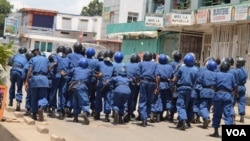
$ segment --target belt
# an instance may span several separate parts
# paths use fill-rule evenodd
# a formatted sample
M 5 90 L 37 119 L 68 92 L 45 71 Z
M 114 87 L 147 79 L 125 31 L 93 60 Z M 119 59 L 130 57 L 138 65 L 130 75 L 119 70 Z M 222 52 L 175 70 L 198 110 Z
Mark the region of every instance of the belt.
M 155 80 L 148 78 L 141 78 L 141 80 L 149 82 L 155 82 Z
M 161 77 L 160 82 L 169 82 L 168 79 L 162 79 Z
M 227 92 L 231 93 L 233 91 L 226 89 L 217 89 L 216 92 L 220 91 L 221 92 Z
M 213 86 L 203 86 L 203 88 L 209 88 L 213 89 Z
M 16 68 L 23 69 L 23 66 L 19 65 L 14 65 L 11 67 Z
M 41 72 L 34 72 L 33 75 L 47 75 L 47 73 Z

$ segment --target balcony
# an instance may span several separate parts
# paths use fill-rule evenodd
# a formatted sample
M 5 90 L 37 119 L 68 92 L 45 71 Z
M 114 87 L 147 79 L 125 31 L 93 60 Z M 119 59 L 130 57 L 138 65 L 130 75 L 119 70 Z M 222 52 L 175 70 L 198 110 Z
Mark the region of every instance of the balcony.
M 40 27 L 28 26 L 25 26 L 21 27 L 20 33 L 23 34 L 29 34 L 42 35 L 53 36 L 54 31 L 53 28 L 46 28 Z

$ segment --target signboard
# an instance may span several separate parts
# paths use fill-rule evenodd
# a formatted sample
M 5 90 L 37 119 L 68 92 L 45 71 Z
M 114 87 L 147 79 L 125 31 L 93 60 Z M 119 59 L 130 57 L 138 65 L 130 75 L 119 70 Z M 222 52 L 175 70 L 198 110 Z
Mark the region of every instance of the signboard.
M 210 22 L 209 19 L 210 19 L 209 15 L 210 17 L 209 13 L 209 9 L 200 9 L 196 11 L 194 15 L 195 19 L 194 23 L 196 24 L 200 24 L 209 23 Z
M 0 85 L 0 120 L 1 122 L 3 117 L 5 106 L 7 94 L 7 86 L 3 85 Z
M 192 25 L 193 23 L 193 13 L 192 11 L 182 10 L 175 10 L 171 12 L 171 24 L 182 25 Z
M 5 18 L 4 32 L 4 36 L 9 35 L 16 36 L 18 29 L 18 19 L 14 18 Z
M 249 7 L 250 5 L 248 4 L 242 4 L 240 5 L 235 5 L 234 8 L 234 20 L 236 21 L 243 20 L 247 20 L 249 15 L 248 16 L 249 12 Z
M 229 6 L 225 7 L 219 7 L 213 8 L 210 10 L 211 14 L 210 21 L 211 19 L 211 23 L 220 22 L 228 22 L 232 20 L 232 6 Z
M 164 26 L 164 22 L 163 17 L 150 16 L 146 16 L 145 19 L 145 26 L 161 27 L 163 27 Z
M 103 10 L 103 20 L 105 21 L 109 21 L 110 19 L 110 7 L 104 7 Z

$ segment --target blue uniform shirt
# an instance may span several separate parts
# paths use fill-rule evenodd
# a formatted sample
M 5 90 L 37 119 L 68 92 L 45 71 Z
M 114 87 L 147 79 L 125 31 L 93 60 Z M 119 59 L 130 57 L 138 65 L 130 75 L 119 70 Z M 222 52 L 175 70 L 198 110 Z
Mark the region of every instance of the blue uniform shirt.
M 182 87 L 180 86 L 184 86 L 188 87 L 193 88 L 196 80 L 198 70 L 195 66 L 191 67 L 185 66 L 187 65 L 182 65 L 179 69 L 177 73 L 176 74 L 177 79 L 178 77 L 177 86 Z
M 127 70 L 127 74 L 128 78 L 132 79 L 135 83 L 136 78 L 139 77 L 140 74 L 139 65 L 138 63 L 128 63 L 126 66 Z
M 113 62 L 114 70 L 114 74 L 117 75 L 118 75 L 118 72 L 120 68 L 125 67 L 125 63 L 119 63 Z
M 81 60 L 79 59 L 84 57 L 84 56 L 78 53 L 71 53 L 67 55 L 69 56 L 68 57 L 71 62 L 73 66 L 74 67 L 78 67 L 79 65 L 78 66 L 78 61 Z
M 92 80 L 90 81 L 95 82 L 96 82 L 96 80 L 95 76 L 94 76 L 97 70 L 98 64 L 98 60 L 94 58 L 87 58 L 88 60 L 88 68 L 91 70 L 92 74 Z
M 232 74 L 227 72 L 228 73 L 222 72 L 217 72 L 216 77 L 216 88 L 217 90 L 224 89 L 229 90 L 227 91 L 232 91 L 233 88 L 237 86 L 237 84 L 233 75 Z
M 116 76 L 111 79 L 111 84 L 115 85 L 114 86 L 114 92 L 120 93 L 127 94 L 129 95 L 131 92 L 129 85 L 129 79 L 126 77 L 118 76 Z
M 28 62 L 24 54 L 17 54 L 13 56 L 12 61 L 12 68 L 10 69 L 15 70 L 22 72 L 22 70 L 25 64 Z
M 59 62 L 58 66 L 60 69 L 60 71 L 63 70 L 68 73 L 72 70 L 70 69 L 73 69 L 73 66 L 71 62 L 68 57 L 64 56 L 61 58 L 60 64 Z M 66 76 L 63 77 L 69 79 L 70 78 L 67 74 Z
M 144 61 L 139 63 L 140 74 L 140 78 L 142 79 L 147 78 L 145 79 L 149 79 L 153 81 L 155 80 L 155 76 L 157 65 L 155 62 L 151 61 Z
M 84 69 L 81 67 L 75 67 L 77 68 L 73 68 L 71 72 L 70 70 L 69 76 L 71 76 L 73 81 L 77 81 L 79 80 L 81 81 L 90 82 L 92 75 L 91 70 L 87 68 L 85 69 Z
M 103 74 L 102 78 L 99 79 L 103 80 L 101 79 L 107 80 L 111 80 L 111 79 L 114 75 L 114 67 L 112 63 L 108 61 L 101 61 L 100 63 L 99 61 L 97 68 L 97 72 L 101 72 Z
M 171 65 L 167 64 L 158 64 L 156 72 L 156 75 L 160 76 L 161 80 L 160 79 L 160 84 L 159 88 L 160 90 L 163 89 L 169 89 L 170 87 L 168 82 L 166 81 L 171 78 L 173 71 L 173 69 Z
M 31 86 L 31 87 L 36 88 L 42 88 L 40 87 L 48 88 L 49 86 L 48 78 L 47 77 L 49 64 L 49 60 L 47 58 L 40 55 L 36 56 L 30 59 L 29 63 L 29 67 L 33 68 L 32 69 Z

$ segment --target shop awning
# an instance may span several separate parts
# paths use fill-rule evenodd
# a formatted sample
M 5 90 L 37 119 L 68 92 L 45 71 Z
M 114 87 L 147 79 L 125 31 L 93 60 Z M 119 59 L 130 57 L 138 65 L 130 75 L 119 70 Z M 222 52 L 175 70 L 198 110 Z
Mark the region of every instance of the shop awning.
M 36 39 L 48 41 L 54 41 L 61 42 L 74 43 L 78 40 L 76 39 L 62 38 L 50 36 L 35 35 L 29 34 L 25 34 L 24 37 L 34 39 Z

